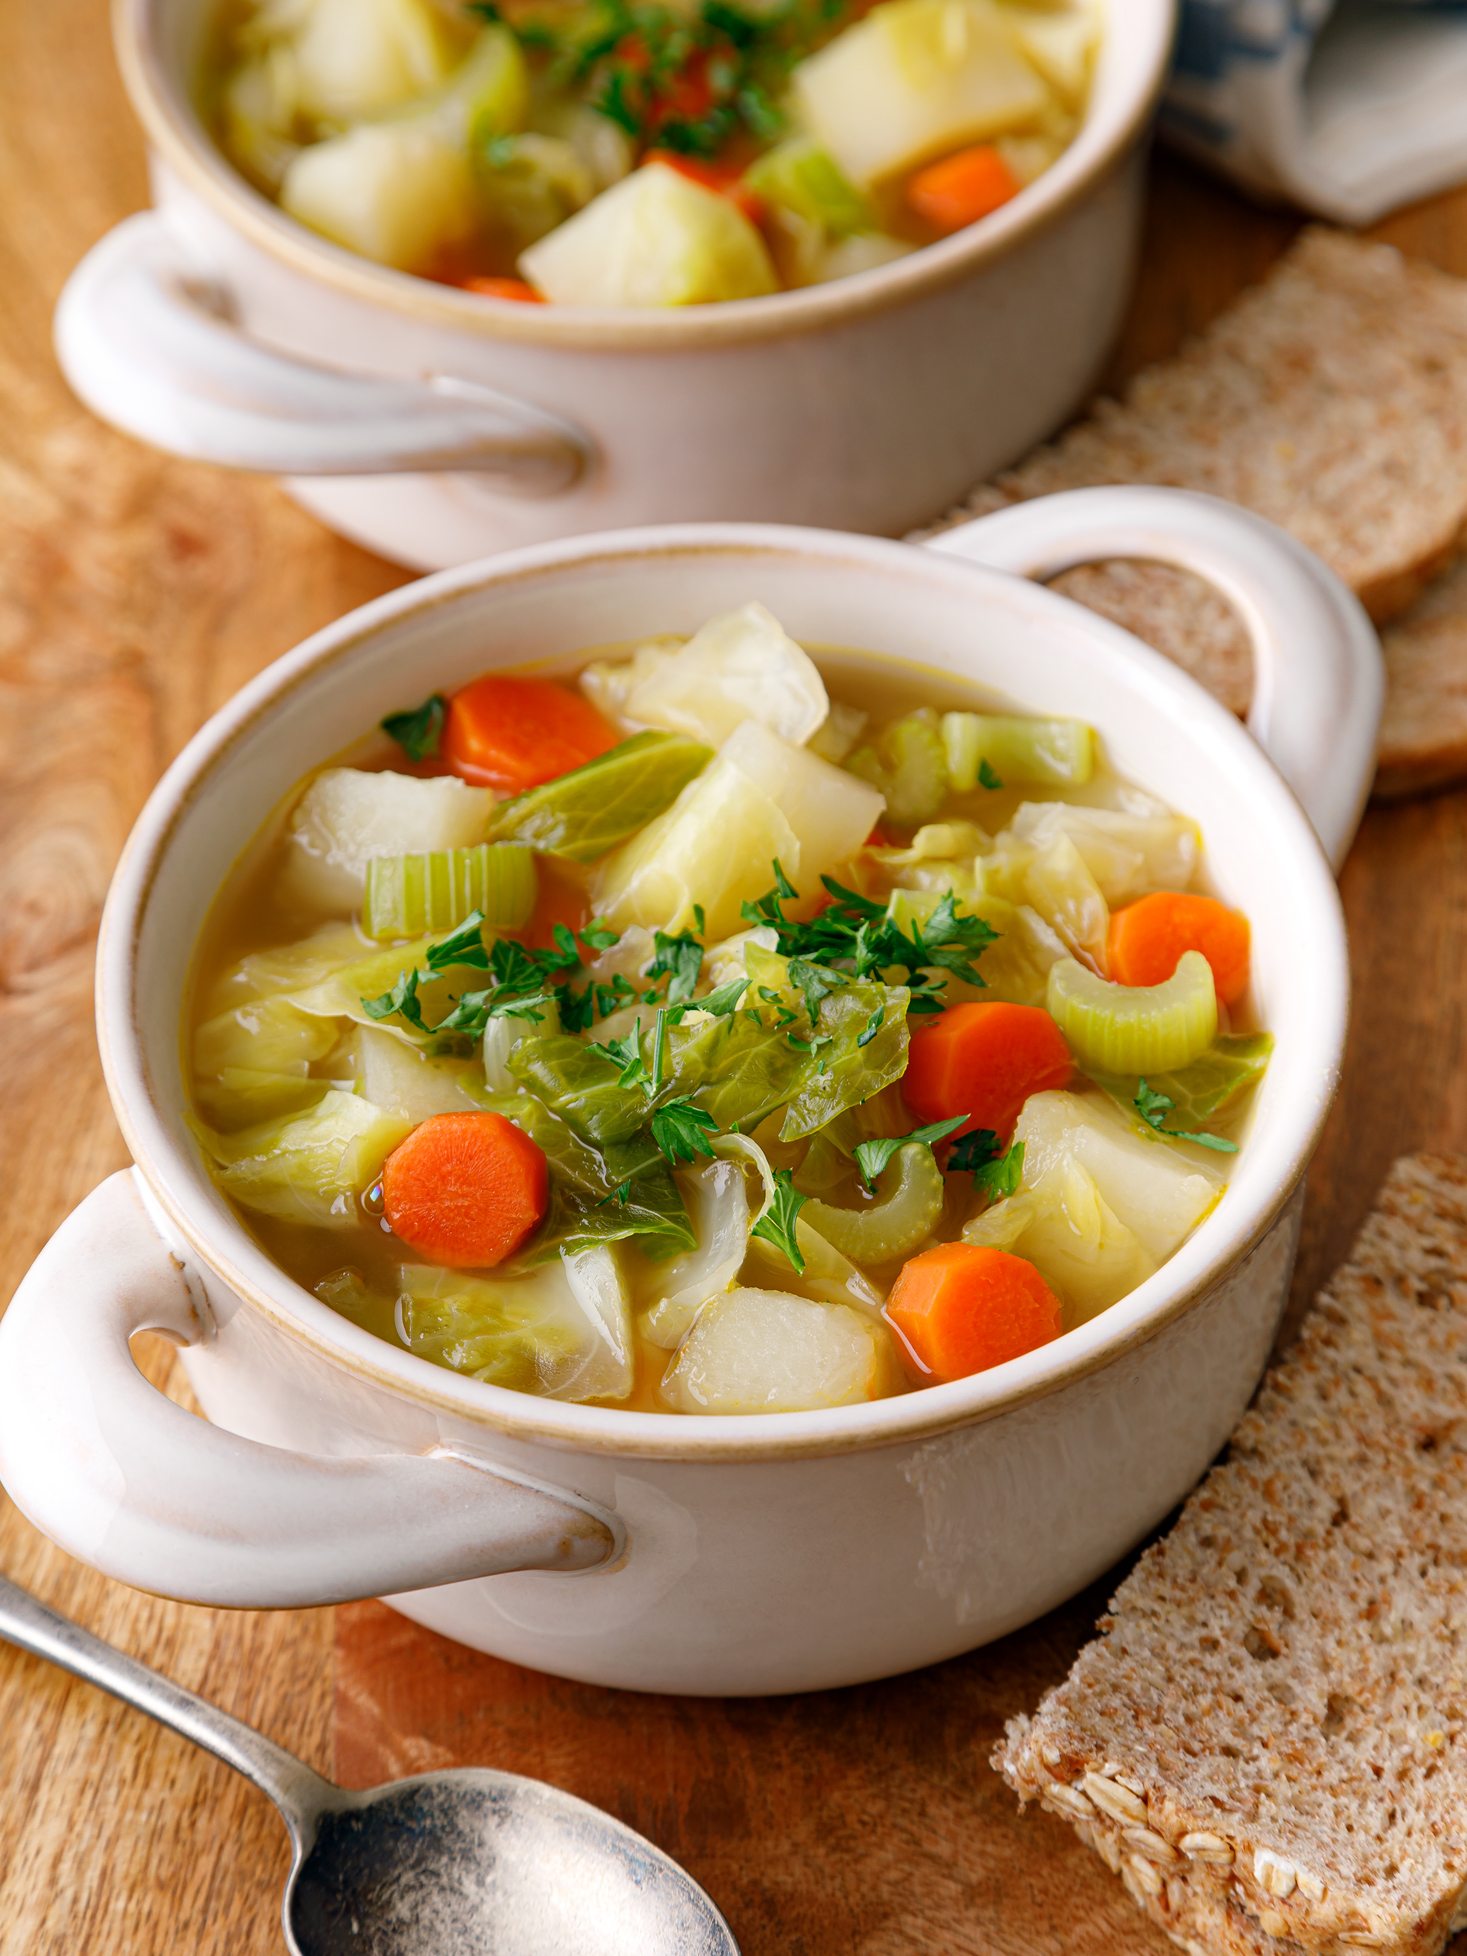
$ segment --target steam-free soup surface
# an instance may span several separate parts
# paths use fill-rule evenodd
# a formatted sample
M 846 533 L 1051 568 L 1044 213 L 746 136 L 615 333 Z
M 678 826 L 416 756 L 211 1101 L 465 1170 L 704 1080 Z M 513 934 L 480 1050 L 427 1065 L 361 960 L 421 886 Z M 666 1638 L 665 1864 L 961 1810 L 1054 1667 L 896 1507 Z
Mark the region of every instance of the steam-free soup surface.
M 343 1315 L 432 1362 L 525 1393 L 678 1414 L 780 1411 L 850 1404 L 968 1376 L 1061 1337 L 1151 1277 L 1220 1200 L 1272 1042 L 1250 1019 L 1246 916 L 1207 893 L 1203 840 L 1192 821 L 1112 773 L 1094 733 L 1077 722 L 996 712 L 913 666 L 798 644 L 754 601 L 681 637 L 586 656 L 577 679 L 494 674 L 394 714 L 355 751 L 302 783 L 247 852 L 204 927 L 188 1037 L 196 1130 L 216 1180 L 280 1267 Z

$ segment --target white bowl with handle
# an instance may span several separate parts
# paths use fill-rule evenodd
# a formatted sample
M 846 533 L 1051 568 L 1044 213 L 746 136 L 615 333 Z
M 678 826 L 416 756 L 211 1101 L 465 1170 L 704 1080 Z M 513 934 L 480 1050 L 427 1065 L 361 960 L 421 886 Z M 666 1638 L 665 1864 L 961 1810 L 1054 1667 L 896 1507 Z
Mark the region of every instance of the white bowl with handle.
M 1093 385 L 1131 289 L 1141 222 L 1143 152 L 1174 29 L 1175 0 L 1107 0 L 1097 73 L 1082 131 L 1051 169 L 979 224 L 888 266 L 804 290 L 730 303 L 652 310 L 529 305 L 491 299 L 377 266 L 306 229 L 253 189 L 216 148 L 195 107 L 195 80 L 215 8 L 205 0 L 115 0 L 115 36 L 124 77 L 148 137 L 155 207 L 107 233 L 72 274 L 55 313 L 57 355 L 74 390 L 100 417 L 172 454 L 284 476 L 293 495 L 338 531 L 414 568 L 433 569 L 545 539 L 642 523 L 749 518 L 899 535 L 926 520 L 1058 425 Z
M 115 1578 L 170 1596 L 237 1607 L 300 1606 L 376 1594 L 443 1634 L 517 1662 L 604 1684 L 692 1693 L 762 1693 L 836 1686 L 945 1658 L 1026 1623 L 1095 1578 L 1156 1524 L 1200 1475 L 1241 1414 L 1266 1361 L 1292 1272 L 1305 1169 L 1334 1090 L 1346 1025 L 1349 965 L 1331 863 L 1349 843 L 1369 781 L 1381 694 L 1380 648 L 1358 602 L 1303 548 L 1255 516 L 1166 489 L 1100 489 L 1034 502 L 949 533 L 929 547 L 782 527 L 696 526 L 571 540 L 438 575 L 350 614 L 265 671 L 193 739 L 151 796 L 118 867 L 106 908 L 98 967 L 99 1032 L 109 1088 L 136 1165 L 91 1194 L 44 1250 L 0 1323 L 0 1478 L 23 1511 L 61 1546 Z M 669 1416 L 544 1401 L 444 1371 L 347 1323 L 270 1262 L 214 1187 L 186 1125 L 181 1029 L 196 936 L 239 851 L 300 777 L 411 696 L 454 688 L 492 664 L 567 670 L 582 647 L 680 630 L 756 596 L 805 642 L 852 645 L 910 662 L 914 701 L 930 675 L 974 682 L 1023 710 L 1077 716 L 1098 727 L 1116 768 L 1200 823 L 1216 889 L 1251 917 L 1255 995 L 1277 1047 L 1220 1205 L 1158 1273 L 1094 1321 L 1027 1355 L 965 1380 L 842 1410 L 722 1418 Z M 1022 575 L 1116 554 L 1182 563 L 1221 585 L 1249 620 L 1259 672 L 1252 736 L 1184 673 L 1118 628 Z M 144 1328 L 176 1338 L 207 1425 L 159 1395 L 133 1366 L 127 1340 Z

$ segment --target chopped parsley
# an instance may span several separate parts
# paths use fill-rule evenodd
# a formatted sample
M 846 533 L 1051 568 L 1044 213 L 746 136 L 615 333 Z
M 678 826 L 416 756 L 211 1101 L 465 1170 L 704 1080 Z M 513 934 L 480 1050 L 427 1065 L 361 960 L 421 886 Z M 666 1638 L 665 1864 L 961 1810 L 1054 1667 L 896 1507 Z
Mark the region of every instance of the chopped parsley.
M 1005 1152 L 997 1134 L 993 1130 L 979 1129 L 963 1137 L 953 1146 L 948 1158 L 948 1170 L 974 1173 L 976 1187 L 993 1202 L 1015 1194 L 1019 1185 L 1024 1157 L 1024 1143 L 1016 1142 Z
M 764 1211 L 752 1227 L 751 1234 L 770 1243 L 783 1252 L 798 1273 L 804 1273 L 805 1260 L 797 1241 L 797 1221 L 800 1210 L 808 1199 L 794 1188 L 791 1169 L 778 1169 L 775 1174 L 775 1186 Z
M 1003 788 L 1005 784 L 992 767 L 986 758 L 980 758 L 977 777 L 980 786 L 988 790 L 998 790 Z
M 863 1179 L 869 1187 L 873 1187 L 878 1176 L 898 1150 L 912 1143 L 924 1144 L 930 1147 L 963 1125 L 969 1116 L 965 1114 L 924 1126 L 903 1136 L 872 1138 L 857 1145 L 854 1156 Z
M 437 753 L 446 716 L 447 702 L 441 694 L 435 693 L 417 708 L 389 714 L 380 723 L 381 728 L 400 746 L 412 761 L 421 762 L 432 757 Z
M 695 1106 L 690 1099 L 680 1098 L 668 1102 L 654 1112 L 651 1122 L 653 1140 L 671 1165 L 681 1161 L 692 1162 L 698 1154 L 708 1155 L 707 1136 L 718 1132 L 718 1121 L 705 1110 Z

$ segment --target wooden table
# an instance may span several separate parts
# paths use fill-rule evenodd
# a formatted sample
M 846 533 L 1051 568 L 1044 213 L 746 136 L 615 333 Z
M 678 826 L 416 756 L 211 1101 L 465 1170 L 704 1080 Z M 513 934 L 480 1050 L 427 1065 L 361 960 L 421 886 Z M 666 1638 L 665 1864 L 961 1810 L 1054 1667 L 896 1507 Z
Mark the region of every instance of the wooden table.
M 0 6 L 0 1069 L 6 1118 L 0 1130 L 0 1294 L 6 1297 L 57 1221 L 125 1155 L 103 1091 L 90 1022 L 94 931 L 113 859 L 151 784 L 191 731 L 257 669 L 328 619 L 402 581 L 405 574 L 332 537 L 264 482 L 167 461 L 98 426 L 68 395 L 50 354 L 49 317 L 63 279 L 87 245 L 146 197 L 142 150 L 111 65 L 104 0 Z M 711 1704 L 615 1694 L 527 1673 L 441 1642 L 375 1604 L 296 1614 L 244 1614 L 173 1606 L 105 1582 L 50 1547 L 0 1498 L 0 1568 L 114 1641 L 228 1707 L 351 1784 L 451 1761 L 493 1763 L 545 1776 L 615 1811 L 684 1860 L 724 1905 L 747 1956 L 1081 1956 L 1169 1949 L 1063 1826 L 1018 1809 L 984 1762 L 1003 1721 L 1062 1675 L 1102 1606 L 1109 1582 L 1003 1644 L 908 1679 L 802 1699 Z M 240 1780 L 145 1720 L 10 1649 L 0 1649 L 0 1956 L 264 1956 L 281 1948 L 275 1910 L 287 1857 L 274 1815 Z M 1356 1009 L 1343 1090 L 1311 1173 L 1296 1309 L 1341 1256 L 1389 1161 L 1405 1149 L 1467 1148 L 1467 793 L 1370 812 L 1343 877 L 1354 943 Z M 1296 229 L 1162 156 L 1154 168 L 1144 270 L 1111 380 L 1172 349 L 1264 270 Z M 1378 234 L 1467 276 L 1467 192 L 1395 217 Z M 177 1392 L 163 1346 L 147 1354 L 152 1377 Z

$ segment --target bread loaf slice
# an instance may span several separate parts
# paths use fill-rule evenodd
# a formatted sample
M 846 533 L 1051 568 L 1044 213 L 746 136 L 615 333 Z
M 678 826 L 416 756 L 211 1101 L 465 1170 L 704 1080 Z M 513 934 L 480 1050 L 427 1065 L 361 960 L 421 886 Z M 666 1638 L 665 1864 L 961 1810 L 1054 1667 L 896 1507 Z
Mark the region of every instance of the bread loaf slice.
M 1399 616 L 1467 541 L 1467 284 L 1385 246 L 1311 226 L 1268 274 L 1179 355 L 1138 375 L 1123 401 L 1101 400 L 1086 419 L 950 511 L 937 529 L 1039 494 L 1110 483 L 1156 483 L 1202 491 L 1243 504 L 1288 529 L 1318 553 L 1356 591 L 1378 623 Z M 1068 572 L 1056 586 L 1112 618 L 1175 659 L 1234 710 L 1245 711 L 1252 685 L 1252 653 L 1237 614 L 1209 587 L 1188 573 L 1153 564 L 1105 564 Z M 1406 792 L 1467 771 L 1467 710 L 1452 707 L 1433 735 L 1432 716 L 1444 683 L 1467 695 L 1467 658 L 1446 649 L 1467 631 L 1466 600 L 1454 627 L 1436 621 L 1422 644 L 1414 629 L 1392 663 L 1407 672 L 1400 710 L 1412 729 L 1384 762 L 1387 792 Z
M 1387 685 L 1373 794 L 1383 800 L 1431 790 L 1467 776 L 1467 562 L 1462 562 L 1431 584 L 1412 608 L 1382 633 Z
M 1319 1297 L 1287 1358 L 1269 1375 L 1220 1463 L 1116 1593 L 1101 1631 L 1034 1715 L 1011 1721 L 993 1762 L 1017 1793 L 1070 1820 L 1161 1928 L 1197 1956 L 1287 1956 L 1300 1950 L 1434 1956 L 1450 1934 L 1467 1884 L 1467 1159 L 1419 1156 L 1397 1161 L 1347 1263 Z

